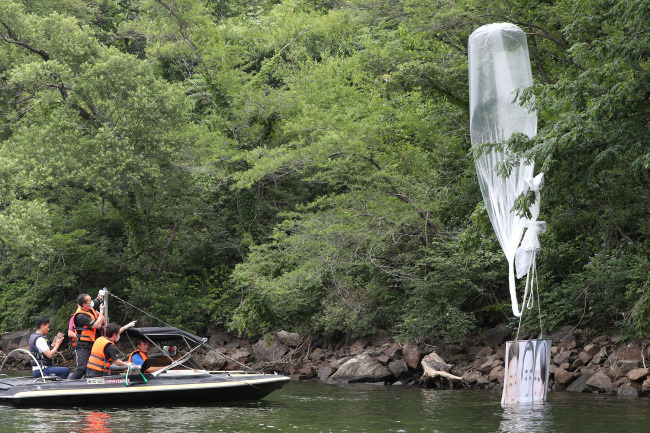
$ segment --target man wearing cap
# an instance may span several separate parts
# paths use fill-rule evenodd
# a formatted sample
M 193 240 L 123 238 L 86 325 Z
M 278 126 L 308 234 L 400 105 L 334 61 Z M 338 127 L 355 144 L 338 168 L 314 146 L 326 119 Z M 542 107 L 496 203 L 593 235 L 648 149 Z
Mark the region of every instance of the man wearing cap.
M 151 343 L 142 336 L 137 342 L 136 347 L 138 349 L 131 353 L 127 361 L 137 365 L 142 365 L 148 358 L 148 353 L 151 348 Z M 160 370 L 164 368 L 164 366 L 160 366 L 158 367 L 149 367 L 145 372 L 151 373 Z

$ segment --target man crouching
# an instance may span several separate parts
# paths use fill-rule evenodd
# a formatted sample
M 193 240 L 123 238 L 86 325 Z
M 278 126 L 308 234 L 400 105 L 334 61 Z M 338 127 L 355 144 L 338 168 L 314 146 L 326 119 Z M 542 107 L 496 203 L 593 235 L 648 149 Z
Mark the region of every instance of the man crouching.
M 119 339 L 120 326 L 115 323 L 109 323 L 106 328 L 106 336 L 97 338 L 92 347 L 90 356 L 87 365 L 86 377 L 98 377 L 111 374 L 109 367 L 113 364 L 120 366 L 128 367 L 130 364 L 119 359 L 118 351 L 115 344 Z

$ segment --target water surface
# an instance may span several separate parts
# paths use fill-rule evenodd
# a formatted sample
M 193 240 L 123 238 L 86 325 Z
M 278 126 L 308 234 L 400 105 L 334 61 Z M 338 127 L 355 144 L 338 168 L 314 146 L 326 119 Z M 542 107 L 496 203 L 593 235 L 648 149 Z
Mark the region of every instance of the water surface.
M 192 407 L 138 407 L 47 409 L 17 409 L 0 406 L 0 432 L 7 433 L 31 431 L 46 432 L 104 433 L 133 432 L 400 432 L 620 432 L 650 432 L 650 398 L 631 399 L 592 394 L 550 393 L 547 404 L 525 405 L 504 408 L 500 404 L 500 392 L 481 390 L 436 390 L 397 386 L 389 387 L 359 384 L 334 386 L 317 383 L 291 382 L 282 389 L 273 393 L 260 402 Z

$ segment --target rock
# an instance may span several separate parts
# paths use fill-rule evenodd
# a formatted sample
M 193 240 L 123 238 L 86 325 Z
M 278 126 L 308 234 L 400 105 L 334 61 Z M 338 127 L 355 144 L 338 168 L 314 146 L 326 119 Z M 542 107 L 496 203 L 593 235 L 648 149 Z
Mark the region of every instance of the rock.
M 592 361 L 591 359 L 592 364 L 602 364 L 607 357 L 607 352 L 606 348 L 601 348 L 599 352 L 593 356 Z
M 592 359 L 592 355 L 589 355 L 587 352 L 583 351 L 578 354 L 578 358 L 584 365 L 588 364 L 591 359 Z
M 511 333 L 505 324 L 499 324 L 494 328 L 490 329 L 485 332 L 481 341 L 484 344 L 493 348 L 498 346 L 507 340 Z
M 569 361 L 570 355 L 571 357 L 571 350 L 567 350 L 560 353 L 553 358 L 553 362 L 557 365 L 561 365 Z
M 316 348 L 309 354 L 309 358 L 313 361 L 315 362 L 322 361 L 325 357 L 325 351 L 321 348 Z
M 401 380 L 410 376 L 409 373 L 409 369 L 405 361 L 400 359 L 393 361 L 388 364 L 388 368 L 392 374 L 396 379 Z
M 315 377 L 316 376 L 316 372 L 313 366 L 311 365 L 306 365 L 308 366 L 304 366 L 299 370 L 298 375 L 298 380 L 309 380 Z
M 318 370 L 317 375 L 319 380 L 322 381 L 326 381 L 335 371 L 334 369 L 328 366 L 320 366 Z
M 392 377 L 391 371 L 374 358 L 366 354 L 362 354 L 351 359 L 344 363 L 334 374 L 329 377 L 328 382 L 333 383 L 376 382 L 386 381 Z
M 244 363 L 250 361 L 251 351 L 247 349 L 239 348 L 241 349 L 237 350 L 230 355 L 229 356 L 233 359 L 239 362 Z
M 490 346 L 486 346 L 482 348 L 481 349 L 478 353 L 477 352 L 476 359 L 481 359 L 488 356 L 492 355 L 494 352 L 493 348 L 489 347 Z
M 252 353 L 254 357 L 257 361 L 278 362 L 282 360 L 283 356 L 287 354 L 289 350 L 287 346 L 281 343 L 274 343 L 269 347 L 267 347 L 265 340 L 261 340 L 252 346 Z
M 403 358 L 410 369 L 416 370 L 420 368 L 420 362 L 425 355 L 424 351 L 420 347 L 416 345 L 411 343 L 407 343 L 403 348 Z
M 203 366 L 208 370 L 223 370 L 228 363 L 228 359 L 223 356 L 219 353 L 215 351 L 210 351 L 204 358 L 203 362 Z
M 649 373 L 649 368 L 638 368 L 628 372 L 626 375 L 627 378 L 632 381 L 640 381 L 645 380 Z
M 586 382 L 593 376 L 594 372 L 584 372 L 575 380 L 567 387 L 567 391 L 580 393 L 590 391 L 586 384 Z
M 627 362 L 632 362 L 636 361 L 637 362 L 642 359 L 642 347 L 635 344 L 631 344 L 627 346 L 620 348 L 616 350 L 615 355 L 618 361 Z
M 583 352 L 592 357 L 597 354 L 601 350 L 599 346 L 595 344 L 591 343 L 588 344 L 584 346 Z
M 384 355 L 378 355 L 376 359 L 381 363 L 384 365 L 388 365 L 391 359 L 388 356 Z
M 207 344 L 211 347 L 216 349 L 224 347 L 225 345 L 233 340 L 232 336 L 224 332 L 214 332 L 209 338 Z
M 601 369 L 597 371 L 587 380 L 586 385 L 592 389 L 596 390 L 600 392 L 606 392 L 611 385 L 612 382 L 610 377 Z
M 361 354 L 366 347 L 368 347 L 369 343 L 368 340 L 363 339 L 361 340 L 357 340 L 355 343 L 354 342 L 350 348 L 350 352 L 354 354 Z
M 632 385 L 628 383 L 622 385 L 622 386 L 618 388 L 617 395 L 623 397 L 638 397 L 639 395 L 639 391 Z
M 3 334 L 0 337 L 0 350 L 8 354 L 9 352 L 18 348 L 24 349 L 28 349 L 29 343 L 29 337 L 36 331 L 33 329 L 24 329 L 15 332 Z
M 488 379 L 491 383 L 492 382 L 498 381 L 499 383 L 503 383 L 504 379 L 504 375 L 505 369 L 502 365 L 497 365 L 499 366 L 494 367 L 490 373 L 489 374 Z
M 394 344 L 390 345 L 382 351 L 383 353 L 393 359 L 401 358 L 403 354 L 402 348 L 396 343 L 392 343 Z
M 585 363 L 581 360 L 583 359 L 577 358 L 571 365 L 571 369 L 574 371 L 579 367 L 583 366 L 584 364 Z
M 645 394 L 650 392 L 650 377 L 647 377 L 642 384 L 641 388 L 641 392 Z
M 629 372 L 640 367 L 640 361 L 633 361 L 627 362 L 619 361 L 612 365 L 611 368 L 612 376 L 616 379 L 622 377 L 626 377 Z
M 474 370 L 467 371 L 462 377 L 463 382 L 469 385 L 479 386 L 488 385 L 490 382 L 486 377 L 479 372 Z
M 421 362 L 423 365 L 426 364 L 426 366 L 434 370 L 439 371 L 449 372 L 452 366 L 448 364 L 439 356 L 435 352 L 431 352 L 423 358 Z
M 576 378 L 577 374 L 572 372 L 569 372 L 564 369 L 560 368 L 556 368 L 554 373 L 554 377 L 556 382 L 561 384 L 566 385 L 571 382 Z
M 300 345 L 302 341 L 302 337 L 297 333 L 293 333 L 286 331 L 282 330 L 275 333 L 275 338 L 281 343 L 289 347 L 293 347 L 294 348 Z

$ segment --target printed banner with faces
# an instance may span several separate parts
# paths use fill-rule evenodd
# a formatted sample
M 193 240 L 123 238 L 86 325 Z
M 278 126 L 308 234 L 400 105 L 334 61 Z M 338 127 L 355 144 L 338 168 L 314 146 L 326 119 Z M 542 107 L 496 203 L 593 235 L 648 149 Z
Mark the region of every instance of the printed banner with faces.
M 546 398 L 549 373 L 551 340 L 527 340 L 525 341 L 510 341 L 506 343 L 506 361 L 503 393 L 501 401 L 502 404 L 545 402 Z

